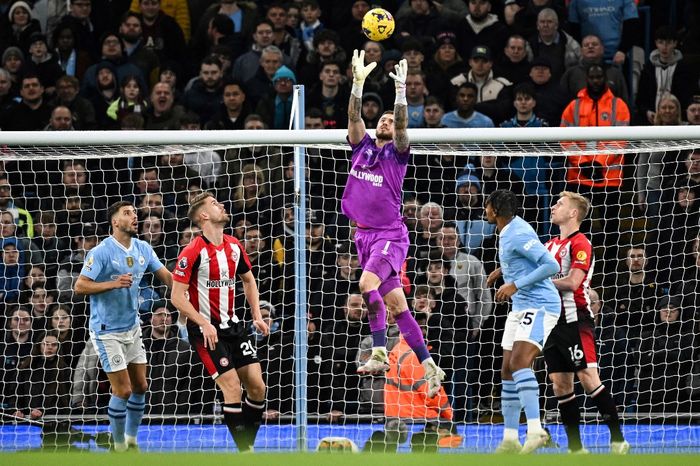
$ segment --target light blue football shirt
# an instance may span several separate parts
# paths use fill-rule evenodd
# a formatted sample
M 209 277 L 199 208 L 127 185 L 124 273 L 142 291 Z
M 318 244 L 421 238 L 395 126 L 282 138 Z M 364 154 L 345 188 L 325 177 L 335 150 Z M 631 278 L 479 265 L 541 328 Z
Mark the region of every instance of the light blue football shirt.
M 634 0 L 571 0 L 568 7 L 570 23 L 580 24 L 582 37 L 589 35 L 595 35 L 600 38 L 604 46 L 604 57 L 606 61 L 611 61 L 621 42 L 623 22 L 630 19 L 638 18 L 638 11 Z
M 489 128 L 494 127 L 493 121 L 487 116 L 479 112 L 474 111 L 471 116 L 465 119 L 460 116 L 457 111 L 457 110 L 444 114 L 441 123 L 441 124 L 449 128 Z
M 130 273 L 134 276 L 131 288 L 122 288 L 110 290 L 102 293 L 90 295 L 90 315 L 89 326 L 90 330 L 98 334 L 128 331 L 139 324 L 138 311 L 139 284 L 145 272 L 154 272 L 164 267 L 150 245 L 142 240 L 132 239 L 130 247 L 126 248 L 117 241 L 112 235 L 87 253 L 81 274 L 97 282 L 103 282 L 115 280 L 119 275 Z
M 544 306 L 546 312 L 559 315 L 561 308 L 560 296 L 550 277 L 559 271 L 559 265 L 539 240 L 538 236 L 532 227 L 521 217 L 517 216 L 500 231 L 498 255 L 505 284 L 514 282 L 518 290 L 512 297 L 513 311 L 519 311 L 529 309 L 537 309 Z M 529 284 L 528 276 L 541 266 L 545 267 L 540 271 L 543 277 Z

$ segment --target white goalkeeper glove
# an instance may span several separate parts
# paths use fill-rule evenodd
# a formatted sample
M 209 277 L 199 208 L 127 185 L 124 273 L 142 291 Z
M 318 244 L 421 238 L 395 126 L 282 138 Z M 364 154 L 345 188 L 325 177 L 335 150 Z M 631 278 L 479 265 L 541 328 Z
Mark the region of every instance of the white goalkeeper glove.
M 376 61 L 365 65 L 364 61 L 365 55 L 364 50 L 358 52 L 358 50 L 354 50 L 351 62 L 353 75 L 353 84 L 351 93 L 356 97 L 362 99 L 363 86 L 367 77 L 374 69 L 377 65 Z
M 406 82 L 408 67 L 406 59 L 401 59 L 399 63 L 395 65 L 395 71 L 388 74 L 394 80 L 396 96 L 395 100 L 395 104 L 403 105 L 407 105 L 406 96 Z

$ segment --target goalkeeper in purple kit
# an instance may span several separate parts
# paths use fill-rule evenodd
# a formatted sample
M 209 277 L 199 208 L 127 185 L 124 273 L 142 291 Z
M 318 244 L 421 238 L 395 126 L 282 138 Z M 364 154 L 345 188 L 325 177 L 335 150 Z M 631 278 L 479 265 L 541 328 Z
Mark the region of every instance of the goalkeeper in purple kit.
M 372 355 L 367 362 L 358 369 L 359 373 L 370 374 L 384 373 L 389 369 L 386 345 L 386 331 L 387 309 L 391 312 L 402 334 L 424 367 L 429 397 L 438 393 L 445 374 L 432 359 L 425 344 L 421 329 L 411 314 L 400 282 L 399 273 L 406 258 L 409 245 L 408 231 L 401 215 L 403 183 L 410 157 L 410 151 L 407 130 L 408 117 L 406 95 L 407 61 L 402 59 L 389 76 L 395 81 L 396 97 L 394 111 L 385 112 L 378 121 L 375 140 L 370 138 L 360 114 L 362 106 L 362 91 L 364 82 L 377 63 L 364 64 L 364 51 L 355 50 L 352 59 L 353 83 L 348 110 L 348 140 L 352 149 L 351 169 L 341 203 L 343 213 L 357 225 L 355 241 L 362 270 L 359 286 L 369 311 L 369 321 L 373 343 Z

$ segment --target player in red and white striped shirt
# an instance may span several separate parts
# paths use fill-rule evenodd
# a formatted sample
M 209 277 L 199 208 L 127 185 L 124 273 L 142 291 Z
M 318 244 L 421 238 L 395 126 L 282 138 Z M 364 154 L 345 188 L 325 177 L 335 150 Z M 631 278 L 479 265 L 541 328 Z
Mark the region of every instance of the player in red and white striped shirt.
M 262 317 L 259 306 L 259 293 L 249 260 L 243 247 L 236 238 L 223 234 L 224 227 L 231 220 L 223 205 L 210 193 L 203 193 L 193 198 L 188 213 L 190 220 L 201 228 L 203 234 L 196 238 L 180 252 L 173 276 L 172 302 L 188 320 L 188 329 L 190 341 L 208 372 L 224 394 L 224 419 L 240 451 L 249 450 L 253 446 L 265 406 L 265 387 L 255 347 L 242 320 L 234 313 L 234 291 L 237 278 L 242 281 L 246 299 L 251 309 L 254 327 L 266 336 L 270 331 Z M 247 397 L 243 400 L 241 382 L 245 388 Z
M 580 419 L 580 410 L 574 391 L 574 372 L 577 375 L 587 394 L 593 400 L 611 431 L 611 453 L 626 454 L 631 446 L 624 439 L 621 433 L 617 409 L 609 390 L 601 383 L 598 372 L 594 322 L 588 293 L 594 265 L 591 243 L 578 229 L 590 210 L 590 202 L 580 194 L 564 191 L 552 209 L 551 222 L 560 227 L 560 235 L 549 240 L 545 246 L 561 265 L 560 275 L 552 281 L 560 293 L 562 304 L 560 320 L 550 334 L 544 349 L 544 355 L 554 392 L 557 397 L 561 417 L 566 429 L 570 451 L 586 452 L 581 443 L 579 427 Z

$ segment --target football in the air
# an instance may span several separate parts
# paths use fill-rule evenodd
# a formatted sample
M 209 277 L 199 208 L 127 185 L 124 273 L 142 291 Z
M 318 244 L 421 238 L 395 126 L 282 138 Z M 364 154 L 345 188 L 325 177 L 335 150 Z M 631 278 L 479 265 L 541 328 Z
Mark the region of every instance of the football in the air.
M 388 39 L 394 31 L 395 23 L 393 16 L 387 10 L 380 8 L 375 8 L 368 11 L 364 16 L 362 22 L 362 29 L 364 34 L 372 41 L 380 41 Z

